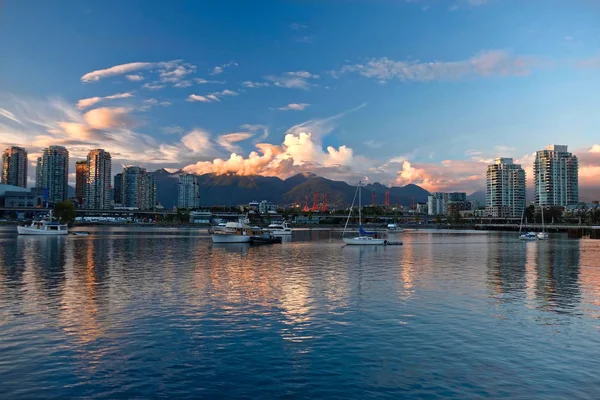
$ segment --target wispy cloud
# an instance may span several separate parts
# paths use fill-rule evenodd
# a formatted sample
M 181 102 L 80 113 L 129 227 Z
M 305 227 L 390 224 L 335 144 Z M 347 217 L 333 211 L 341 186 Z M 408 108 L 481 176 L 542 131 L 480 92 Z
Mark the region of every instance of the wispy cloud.
M 209 80 L 202 78 L 195 78 L 194 81 L 198 84 L 225 84 L 226 82 L 227 81 L 213 80 Z
M 373 140 L 368 140 L 363 142 L 364 145 L 372 149 L 382 148 L 383 144 L 382 142 L 376 142 Z
M 96 82 L 104 78 L 130 73 L 136 71 L 155 68 L 170 69 L 176 66 L 181 61 L 177 60 L 164 62 L 135 62 L 113 66 L 109 68 L 97 70 L 87 73 L 81 77 L 81 82 L 88 83 Z
M 277 108 L 279 109 L 277 110 L 286 111 L 291 111 L 289 110 L 296 111 L 302 111 L 306 109 L 309 105 L 310 104 L 304 103 L 292 103 L 282 107 Z
M 150 90 L 158 90 L 163 88 L 166 86 L 156 83 L 147 83 L 143 85 L 143 88 Z
M 125 76 L 127 77 L 126 78 L 131 81 L 141 81 L 144 79 L 143 75 L 139 74 L 130 74 Z
M 262 82 L 248 81 L 244 81 L 241 85 L 247 88 L 258 88 L 271 86 L 272 85 L 268 82 Z
M 194 102 L 203 102 L 207 103 L 214 102 L 219 102 L 222 97 L 231 96 L 237 96 L 238 94 L 237 92 L 230 90 L 226 89 L 219 92 L 214 92 L 207 95 L 200 95 L 192 94 L 188 96 L 187 101 Z
M 293 30 L 300 30 L 308 28 L 308 26 L 297 22 L 290 24 L 290 28 Z
M 286 72 L 285 74 L 277 76 L 271 75 L 264 78 L 271 82 L 272 82 L 274 86 L 293 89 L 300 89 L 307 90 L 311 86 L 315 85 L 309 81 L 312 79 L 318 79 L 320 76 L 316 74 L 312 74 L 306 71 L 296 71 L 294 72 Z
M 102 97 L 93 97 L 79 100 L 76 106 L 80 109 L 88 108 L 102 101 L 107 100 L 120 99 L 133 97 L 133 92 L 127 92 L 125 93 L 118 93 L 113 95 Z
M 0 109 L 0 116 L 4 117 L 15 122 L 20 123 L 20 122 L 15 116 L 13 113 L 5 109 L 1 108 Z
M 240 152 L 240 147 L 235 144 L 236 143 L 246 140 L 250 138 L 255 135 L 253 133 L 243 132 L 238 132 L 222 135 L 217 139 L 217 143 L 227 151 L 233 153 Z
M 534 68 L 543 64 L 538 58 L 526 56 L 515 56 L 511 52 L 503 50 L 493 50 L 480 53 L 468 59 L 459 61 L 443 62 L 396 61 L 385 58 L 371 59 L 364 64 L 348 65 L 342 68 L 340 73 L 354 72 L 368 78 L 373 78 L 383 83 L 393 79 L 404 81 L 426 82 L 440 80 L 445 81 L 456 80 L 473 76 L 515 76 L 526 75 Z
M 238 66 L 238 63 L 234 62 L 231 62 L 217 66 L 215 66 L 210 74 L 213 75 L 219 75 L 223 73 L 227 68 L 234 67 Z

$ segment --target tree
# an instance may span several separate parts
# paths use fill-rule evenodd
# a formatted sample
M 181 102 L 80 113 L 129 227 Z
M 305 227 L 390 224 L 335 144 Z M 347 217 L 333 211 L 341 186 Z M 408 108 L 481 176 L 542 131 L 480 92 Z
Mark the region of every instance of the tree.
M 524 222 L 533 222 L 534 220 L 535 210 L 535 206 L 532 204 L 525 209 Z
M 54 216 L 59 219 L 62 224 L 68 224 L 72 223 L 75 219 L 76 212 L 75 211 L 75 207 L 71 201 L 67 200 L 67 201 L 56 203 L 54 210 Z

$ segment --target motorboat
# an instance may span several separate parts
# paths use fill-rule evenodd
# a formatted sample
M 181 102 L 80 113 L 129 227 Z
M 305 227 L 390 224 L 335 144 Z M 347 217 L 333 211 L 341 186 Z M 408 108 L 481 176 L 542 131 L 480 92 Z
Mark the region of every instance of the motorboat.
M 403 230 L 403 228 L 402 227 L 398 227 L 397 224 L 393 223 L 387 225 L 387 229 L 390 231 L 398 232 L 402 232 Z
M 521 234 L 519 237 L 520 240 L 533 241 L 538 239 L 537 234 L 534 232 L 526 232 L 528 233 Z
M 68 226 L 52 220 L 52 214 L 48 215 L 47 219 L 39 220 L 35 220 L 28 226 L 18 226 L 17 229 L 19 235 L 44 235 L 53 236 L 64 235 L 68 235 Z
M 540 240 L 547 240 L 549 239 L 549 235 L 548 233 L 543 231 L 544 232 L 538 232 L 537 235 L 537 239 Z
M 274 223 L 269 225 L 267 229 L 272 235 L 277 236 L 283 236 L 292 235 L 292 228 L 289 227 L 286 221 L 281 222 L 283 223 Z
M 240 218 L 240 220 L 236 222 L 227 222 L 224 228 L 216 230 L 209 229 L 209 233 L 214 244 L 215 243 L 249 243 L 253 236 L 263 235 L 263 231 L 258 231 L 248 225 L 245 219 Z
M 361 191 L 362 183 L 359 181 L 355 198 L 356 200 L 356 194 L 358 194 L 358 203 L 359 225 L 359 236 L 355 237 L 347 238 L 343 237 L 345 233 L 346 229 L 348 225 L 354 204 L 354 200 L 353 200 L 343 233 L 342 234 L 342 238 L 343 242 L 347 245 L 384 245 L 388 242 L 384 239 L 376 237 L 377 233 L 365 231 L 362 226 L 361 215 Z

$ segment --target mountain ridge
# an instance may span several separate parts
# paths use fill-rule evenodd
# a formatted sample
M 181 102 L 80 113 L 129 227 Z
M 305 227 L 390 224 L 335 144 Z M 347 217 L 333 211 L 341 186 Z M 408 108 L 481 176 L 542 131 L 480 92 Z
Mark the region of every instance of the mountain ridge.
M 251 176 L 205 174 L 199 175 L 201 207 L 218 205 L 227 206 L 235 206 L 253 201 L 265 200 L 283 206 L 295 204 L 305 205 L 308 195 L 308 206 L 312 206 L 314 192 L 319 192 L 319 203 L 323 198 L 323 194 L 327 194 L 327 203 L 330 208 L 337 208 L 351 205 L 357 186 L 352 186 L 343 181 L 335 181 L 309 173 L 300 173 L 283 180 L 277 177 Z M 400 204 L 408 206 L 415 202 L 426 202 L 429 192 L 417 185 L 411 184 L 400 187 L 387 187 L 379 183 L 372 183 L 363 187 L 363 205 L 371 204 L 372 194 L 375 193 L 377 205 L 384 205 L 385 190 L 390 190 L 390 205 Z M 157 199 L 164 207 L 169 208 L 176 206 L 178 194 L 178 177 L 181 171 L 169 172 L 163 169 L 152 172 L 156 182 Z

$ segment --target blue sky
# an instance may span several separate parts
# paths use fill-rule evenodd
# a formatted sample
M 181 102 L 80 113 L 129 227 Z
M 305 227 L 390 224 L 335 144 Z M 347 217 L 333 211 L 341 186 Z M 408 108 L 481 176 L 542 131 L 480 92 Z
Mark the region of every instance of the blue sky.
M 475 190 L 482 187 L 486 163 L 496 156 L 513 156 L 531 171 L 532 153 L 550 143 L 568 144 L 582 161 L 582 185 L 596 186 L 600 169 L 599 136 L 600 48 L 600 3 L 590 0 L 319 0 L 289 1 L 206 1 L 190 2 L 120 1 L 2 2 L 0 12 L 0 138 L 0 145 L 26 145 L 32 158 L 47 144 L 63 144 L 69 148 L 74 163 L 92 148 L 103 147 L 112 153 L 117 173 L 121 165 L 140 164 L 150 169 L 187 167 L 188 171 L 286 176 L 308 170 L 336 179 L 353 180 L 364 177 L 387 184 L 417 183 L 429 189 Z

